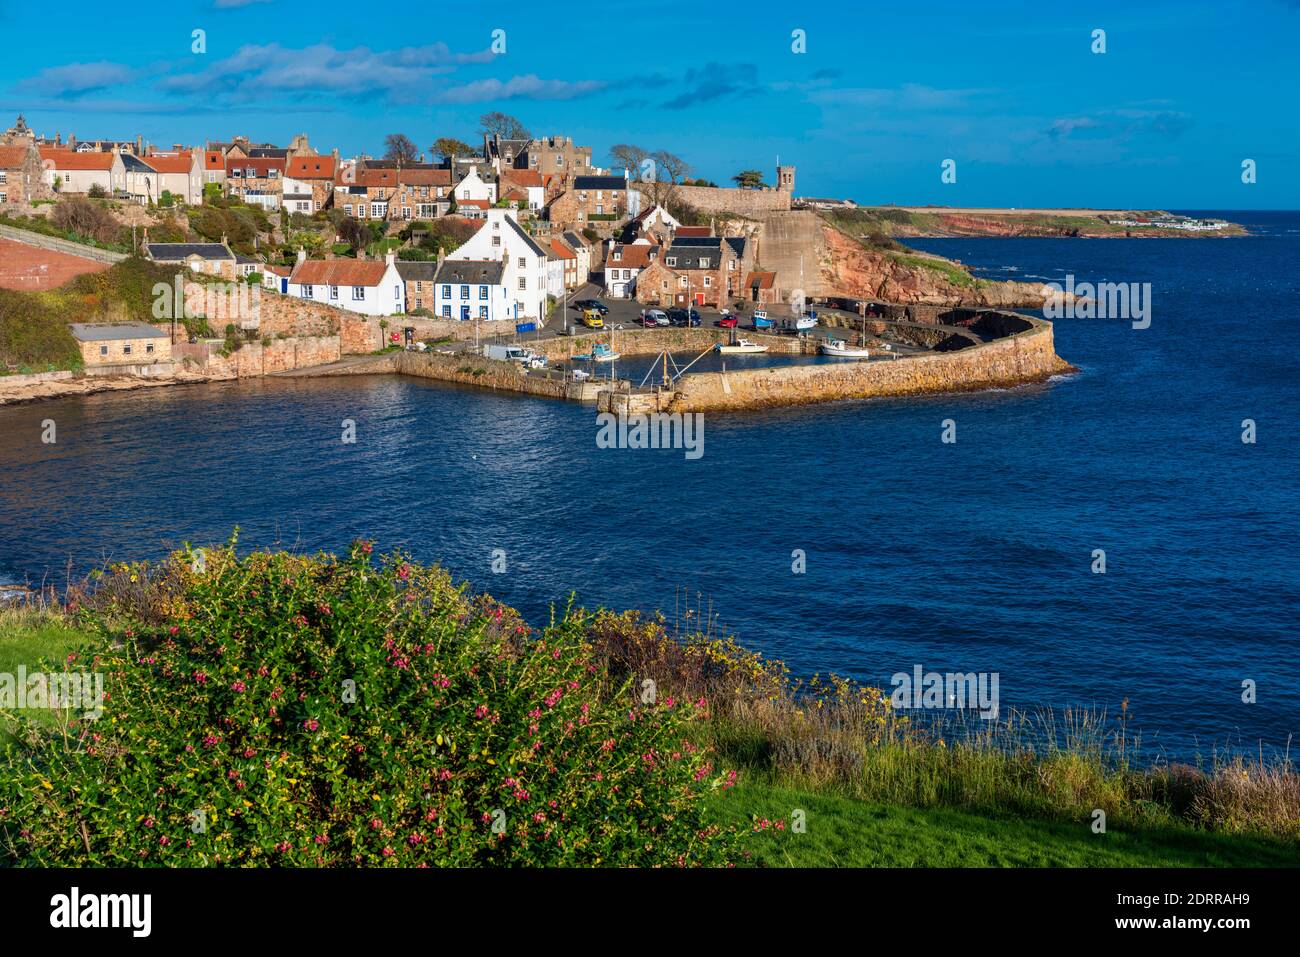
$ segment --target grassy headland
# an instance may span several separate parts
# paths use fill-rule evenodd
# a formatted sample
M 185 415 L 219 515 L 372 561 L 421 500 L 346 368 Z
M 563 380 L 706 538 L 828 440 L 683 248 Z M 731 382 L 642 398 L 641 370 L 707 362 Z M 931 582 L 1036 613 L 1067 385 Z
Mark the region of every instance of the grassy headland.
M 218 751 L 189 769 L 200 777 L 218 771 L 193 797 L 223 790 L 245 824 L 231 829 L 230 859 L 258 863 L 285 852 L 267 834 L 320 832 L 341 841 L 355 811 L 320 794 L 381 794 L 396 804 L 375 820 L 408 819 L 406 766 L 441 734 L 461 743 L 460 757 L 436 773 L 473 782 L 439 803 L 440 826 L 459 820 L 468 835 L 500 772 L 517 794 L 552 786 L 581 804 L 604 792 L 572 750 L 583 720 L 598 720 L 611 728 L 588 736 L 595 754 L 624 752 L 618 736 L 640 728 L 622 780 L 654 814 L 644 820 L 637 804 L 603 808 L 606 849 L 576 846 L 512 849 L 515 862 L 721 863 L 725 858 L 779 866 L 1295 866 L 1300 863 L 1300 778 L 1290 764 L 1227 759 L 1202 767 L 1141 765 L 1124 719 L 1091 713 L 1027 716 L 926 727 L 897 711 L 883 692 L 840 679 L 795 681 L 782 665 L 712 635 L 669 636 L 661 619 L 572 608 L 540 632 L 486 596 L 471 597 L 436 569 L 421 569 L 398 556 L 377 566 L 354 560 L 210 551 L 204 572 L 193 574 L 188 553 L 157 565 L 117 566 L 59 608 L 0 610 L 0 672 L 56 666 L 73 653 L 105 670 L 112 700 L 93 747 L 65 722 L 5 715 L 11 747 L 0 772 L 14 786 L 3 802 L 45 823 L 41 840 L 17 841 L 11 829 L 0 834 L 0 848 L 18 863 L 115 861 L 102 845 L 142 840 L 132 817 L 143 807 L 122 790 L 189 789 L 196 782 L 166 770 L 203 741 Z M 280 728 L 259 709 L 274 685 L 300 689 L 308 717 L 333 738 L 385 751 L 383 763 L 323 763 L 299 716 Z M 515 670 L 539 649 L 575 664 L 563 686 L 573 716 L 548 738 L 546 722 L 561 685 Z M 653 858 L 631 847 L 609 813 L 645 828 L 662 813 L 691 827 L 663 830 Z M 369 716 L 363 726 L 333 699 L 339 674 L 364 691 Z M 115 796 L 94 810 L 70 815 L 62 799 L 85 800 L 89 776 Z M 279 754 L 294 771 L 268 777 L 243 758 L 245 743 L 250 754 Z M 689 801 L 655 775 L 675 776 L 684 760 L 697 787 Z M 366 836 L 348 832 L 350 852 L 366 863 L 386 862 Z M 690 842 L 691 828 L 734 837 L 731 852 Z M 429 675 L 454 680 L 429 707 Z M 485 685 L 481 669 L 488 660 L 505 669 Z M 330 864 L 315 850 L 288 863 Z M 504 858 L 483 858 L 467 844 L 465 861 L 491 863 Z M 268 790 L 276 793 L 275 806 L 253 811 Z M 247 780 L 251 791 L 230 790 L 232 780 Z M 1105 812 L 1105 833 L 1093 827 L 1099 810 Z M 417 829 L 411 849 L 430 835 Z M 434 654 L 427 666 L 410 656 Z

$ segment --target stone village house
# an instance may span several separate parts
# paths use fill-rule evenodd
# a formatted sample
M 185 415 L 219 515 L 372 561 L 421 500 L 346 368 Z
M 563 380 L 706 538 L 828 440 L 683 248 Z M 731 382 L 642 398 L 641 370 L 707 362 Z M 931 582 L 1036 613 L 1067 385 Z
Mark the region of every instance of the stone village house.
M 580 175 L 567 181 L 564 191 L 549 205 L 549 217 L 556 229 L 581 228 L 596 223 L 602 224 L 617 222 L 639 213 L 642 193 L 630 188 L 626 176 Z
M 640 272 L 636 285 L 636 299 L 663 307 L 693 305 L 721 306 L 748 294 L 743 283 L 753 270 L 752 243 L 740 237 L 676 237 L 660 255 Z

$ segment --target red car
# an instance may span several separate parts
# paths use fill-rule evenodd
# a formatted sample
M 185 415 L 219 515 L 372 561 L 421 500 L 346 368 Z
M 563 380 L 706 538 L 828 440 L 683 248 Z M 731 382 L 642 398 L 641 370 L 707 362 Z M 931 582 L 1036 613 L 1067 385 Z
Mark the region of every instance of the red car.
M 738 319 L 734 316 L 727 316 L 718 320 L 718 326 L 726 328 L 735 328 L 738 324 Z

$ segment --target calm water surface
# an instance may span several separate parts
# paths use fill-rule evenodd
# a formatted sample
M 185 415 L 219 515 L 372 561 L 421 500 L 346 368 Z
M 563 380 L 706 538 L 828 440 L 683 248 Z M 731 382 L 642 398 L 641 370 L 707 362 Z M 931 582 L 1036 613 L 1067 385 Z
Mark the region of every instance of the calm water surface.
M 1058 352 L 1082 372 L 1038 386 L 970 395 L 869 402 L 707 417 L 704 458 L 688 462 L 680 451 L 600 451 L 591 408 L 389 377 L 248 381 L 79 398 L 0 410 L 0 579 L 33 580 L 103 561 L 156 555 L 181 542 L 222 542 L 238 524 L 243 544 L 338 549 L 358 535 L 437 561 L 540 621 L 572 589 L 590 603 L 672 611 L 678 585 L 703 594 L 742 642 L 786 660 L 797 673 L 832 670 L 880 683 L 910 668 L 999 672 L 1003 705 L 1129 705 L 1148 755 L 1190 756 L 1216 745 L 1281 747 L 1300 726 L 1300 560 L 1297 543 L 1300 297 L 1300 214 L 1231 214 L 1258 232 L 1241 240 L 923 240 L 915 245 L 960 259 L 992 278 L 1151 282 L 1155 301 L 1149 330 L 1118 320 L 1061 320 L 1056 333 Z M 40 443 L 41 420 L 57 421 L 58 444 Z M 490 552 L 506 549 L 508 573 L 491 574 Z M 1257 682 L 1258 704 L 1240 703 L 1242 680 Z M 344 418 L 357 421 L 356 445 L 339 442 Z M 941 422 L 957 421 L 958 443 L 940 443 Z M 1256 420 L 1258 444 L 1241 443 L 1241 422 Z M 1092 551 L 1106 550 L 1107 574 L 1091 574 Z M 790 573 L 795 548 L 807 553 L 807 574 Z

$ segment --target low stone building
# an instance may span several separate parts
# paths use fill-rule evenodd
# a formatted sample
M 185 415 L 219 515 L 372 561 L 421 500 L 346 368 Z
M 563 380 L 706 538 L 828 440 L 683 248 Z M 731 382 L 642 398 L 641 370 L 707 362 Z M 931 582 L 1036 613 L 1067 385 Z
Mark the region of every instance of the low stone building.
M 229 248 L 224 237 L 220 243 L 150 243 L 146 229 L 140 248 L 147 259 L 162 264 L 184 266 L 197 273 L 205 273 L 227 279 L 234 279 L 247 273 L 241 267 L 239 259 Z M 246 263 L 251 261 L 244 257 Z
M 89 367 L 122 364 L 142 365 L 172 360 L 171 340 L 168 334 L 154 326 L 142 323 L 70 324 L 70 330 L 80 349 L 84 363 Z

